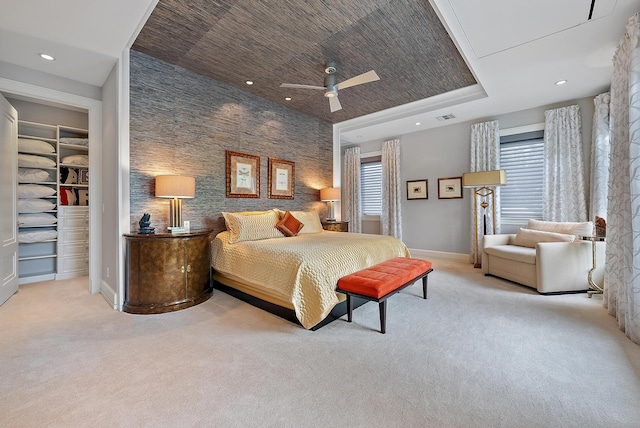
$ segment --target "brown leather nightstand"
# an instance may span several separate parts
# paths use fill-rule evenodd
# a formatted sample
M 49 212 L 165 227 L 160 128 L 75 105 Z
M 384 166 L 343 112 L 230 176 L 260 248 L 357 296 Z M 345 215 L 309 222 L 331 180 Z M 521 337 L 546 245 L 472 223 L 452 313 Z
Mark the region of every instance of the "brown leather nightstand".
M 322 224 L 323 229 L 328 231 L 343 232 L 348 232 L 348 226 L 349 222 L 347 221 L 340 221 L 342 222 L 334 221 L 323 221 Z

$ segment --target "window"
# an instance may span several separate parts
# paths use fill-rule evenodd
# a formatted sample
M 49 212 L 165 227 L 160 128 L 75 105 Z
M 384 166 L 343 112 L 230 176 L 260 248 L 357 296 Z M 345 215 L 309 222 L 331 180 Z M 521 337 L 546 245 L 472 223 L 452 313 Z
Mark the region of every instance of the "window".
M 543 141 L 543 131 L 535 131 L 521 134 L 502 136 L 500 147 L 500 168 L 507 170 L 507 185 L 500 188 L 500 213 L 502 224 L 506 226 L 511 225 L 522 227 L 530 218 L 541 219 L 543 207 L 543 168 L 544 164 L 543 157 L 544 146 Z
M 381 158 L 378 156 L 371 158 L 365 158 L 361 159 L 360 173 L 361 185 L 361 203 L 363 216 L 371 215 L 378 216 L 381 214 L 382 204 L 382 169 Z

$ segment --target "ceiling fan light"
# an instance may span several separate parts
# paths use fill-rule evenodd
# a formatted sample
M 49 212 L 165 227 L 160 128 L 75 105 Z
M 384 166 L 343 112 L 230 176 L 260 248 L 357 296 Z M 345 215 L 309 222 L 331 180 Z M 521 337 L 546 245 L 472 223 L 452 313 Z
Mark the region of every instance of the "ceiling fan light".
M 333 88 L 328 88 L 324 94 L 325 97 L 330 98 L 337 97 L 338 94 L 337 89 Z

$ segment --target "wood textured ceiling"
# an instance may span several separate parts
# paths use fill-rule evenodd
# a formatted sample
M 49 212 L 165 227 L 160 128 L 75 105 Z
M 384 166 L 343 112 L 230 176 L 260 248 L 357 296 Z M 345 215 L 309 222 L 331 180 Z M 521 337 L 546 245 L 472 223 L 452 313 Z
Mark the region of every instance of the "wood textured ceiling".
M 427 0 L 188 0 L 160 0 L 134 44 L 133 49 L 331 123 L 339 122 L 475 84 L 475 80 L 430 4 Z M 324 63 L 329 60 L 337 62 L 337 80 L 342 81 L 373 69 L 381 76 L 379 81 L 340 90 L 339 97 L 343 109 L 332 113 L 322 91 L 280 88 L 281 82 L 324 86 Z M 245 84 L 246 80 L 255 81 L 251 87 Z M 292 97 L 292 101 L 284 101 L 286 96 Z

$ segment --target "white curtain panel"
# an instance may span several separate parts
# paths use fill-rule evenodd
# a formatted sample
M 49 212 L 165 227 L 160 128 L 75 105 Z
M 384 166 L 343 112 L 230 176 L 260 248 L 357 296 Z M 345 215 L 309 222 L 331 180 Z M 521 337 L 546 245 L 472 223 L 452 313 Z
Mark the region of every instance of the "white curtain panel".
M 495 120 L 472 125 L 471 129 L 470 172 L 483 171 L 489 171 L 499 169 L 500 149 L 499 122 Z M 499 207 L 499 189 L 494 187 L 495 196 L 494 200 L 495 206 L 496 218 L 494 219 L 491 207 L 487 207 L 486 213 L 479 207 L 477 214 L 474 210 L 474 202 L 473 198 L 477 198 L 478 208 L 482 201 L 480 197 L 475 194 L 476 188 L 472 188 L 470 194 L 472 199 L 471 204 L 471 253 L 475 265 L 481 264 L 481 253 L 483 238 L 483 227 L 484 215 L 486 214 L 487 226 L 487 231 L 493 231 L 493 227 L 494 221 L 496 226 L 496 232 L 500 234 Z M 480 249 L 476 253 L 476 248 Z
M 609 172 L 610 140 L 610 101 L 611 97 L 609 92 L 596 96 L 594 100 L 594 111 L 592 131 L 591 159 L 590 182 L 590 198 L 589 217 L 593 222 L 597 216 L 607 219 L 607 208 Z
M 581 128 L 581 120 L 579 106 L 574 105 L 545 111 L 544 154 L 544 181 L 543 220 L 554 221 L 587 221 L 587 215 Z
M 344 180 L 342 201 L 344 216 L 344 220 L 349 222 L 349 232 L 359 233 L 362 231 L 361 224 L 361 195 L 360 172 L 360 147 L 353 147 L 345 150 L 344 161 Z
M 400 139 L 395 139 L 383 142 L 381 154 L 382 174 L 382 201 L 381 224 L 382 234 L 392 236 L 402 240 L 401 201 L 400 147 Z
M 604 303 L 610 314 L 616 317 L 619 326 L 633 342 L 640 344 L 640 253 L 640 49 L 638 45 L 640 34 L 640 12 L 631 17 L 627 26 L 627 32 L 620 42 L 614 57 L 614 67 L 611 90 L 611 151 L 607 227 Z

